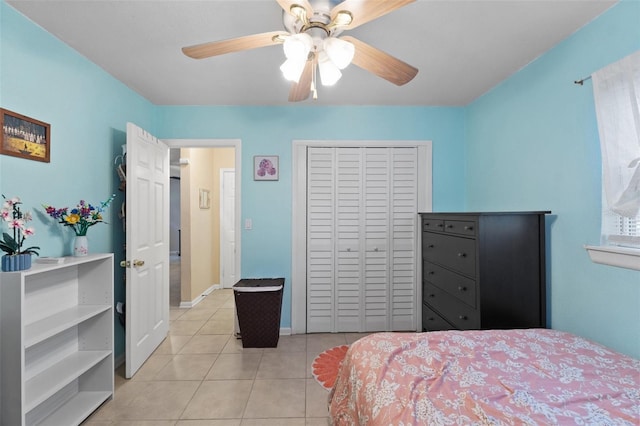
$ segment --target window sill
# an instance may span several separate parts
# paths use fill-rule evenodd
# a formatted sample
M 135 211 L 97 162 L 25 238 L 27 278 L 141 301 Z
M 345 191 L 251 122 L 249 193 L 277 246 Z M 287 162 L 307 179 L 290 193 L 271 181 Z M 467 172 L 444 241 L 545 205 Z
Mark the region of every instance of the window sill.
M 640 249 L 612 246 L 596 246 L 586 245 L 584 246 L 588 253 L 592 262 L 613 266 L 636 270 L 640 270 Z

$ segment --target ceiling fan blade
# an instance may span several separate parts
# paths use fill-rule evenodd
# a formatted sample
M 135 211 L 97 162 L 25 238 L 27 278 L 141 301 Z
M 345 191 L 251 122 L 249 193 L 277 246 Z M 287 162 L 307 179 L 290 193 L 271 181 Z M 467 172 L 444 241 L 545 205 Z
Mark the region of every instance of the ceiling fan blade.
M 359 67 L 368 71 L 399 86 L 406 84 L 414 78 L 418 72 L 418 69 L 394 57 L 351 36 L 343 36 L 341 39 L 352 43 L 355 47 L 355 51 L 352 63 Z
M 350 24 L 341 26 L 341 28 L 348 29 L 352 29 L 398 9 L 416 0 L 346 0 L 335 6 L 331 12 L 331 19 L 333 23 L 340 11 L 347 11 L 352 15 L 353 19 Z
M 315 63 L 314 59 L 309 59 L 306 63 L 298 83 L 293 82 L 290 91 L 288 100 L 291 102 L 296 102 L 306 100 L 309 96 L 311 91 L 311 87 L 313 76 L 313 70 Z
M 185 55 L 195 59 L 201 59 L 224 54 L 274 45 L 282 42 L 278 37 L 288 36 L 289 33 L 282 31 L 274 31 L 219 41 L 205 43 L 182 48 L 182 51 Z
M 277 0 L 278 3 L 286 13 L 292 14 L 291 11 L 291 5 L 298 5 L 302 7 L 306 10 L 307 16 L 309 19 L 313 14 L 313 9 L 308 0 Z

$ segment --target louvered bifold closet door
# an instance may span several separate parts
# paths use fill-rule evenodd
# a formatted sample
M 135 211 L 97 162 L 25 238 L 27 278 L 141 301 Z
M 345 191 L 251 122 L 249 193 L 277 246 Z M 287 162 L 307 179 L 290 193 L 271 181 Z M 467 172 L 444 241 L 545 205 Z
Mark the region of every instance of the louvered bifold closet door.
M 335 288 L 336 321 L 333 330 L 339 332 L 357 332 L 361 330 L 362 314 L 362 299 L 361 282 L 363 274 L 362 243 L 362 217 L 364 213 L 362 184 L 363 154 L 364 150 L 360 148 L 336 148 L 336 197 L 335 201 L 336 211 L 336 263 L 337 261 Z
M 391 224 L 390 229 L 391 265 L 390 272 L 391 276 L 390 303 L 390 329 L 395 331 L 406 330 L 416 330 L 417 324 L 417 261 L 418 257 L 417 250 L 418 209 L 417 200 L 418 189 L 417 184 L 418 177 L 417 148 L 409 147 L 405 148 L 394 148 L 391 155 L 393 168 L 390 185 L 391 189 Z
M 389 247 L 391 204 L 390 200 L 391 194 L 390 179 L 392 167 L 390 153 L 394 149 L 384 148 L 365 148 L 365 173 L 363 182 L 364 204 L 365 208 L 363 217 L 365 245 L 363 282 L 364 300 L 364 331 L 390 330 L 389 317 L 389 295 L 391 284 L 390 280 Z
M 308 147 L 307 204 L 307 332 L 346 332 L 396 330 L 415 330 L 417 302 L 416 278 L 417 198 L 417 148 L 342 148 L 324 148 Z
M 334 298 L 335 264 L 334 259 L 335 241 L 334 230 L 335 214 L 334 210 L 335 190 L 335 178 L 334 174 L 335 158 L 335 148 L 309 148 L 307 154 L 307 288 L 307 332 L 323 332 L 332 331 L 334 320 Z

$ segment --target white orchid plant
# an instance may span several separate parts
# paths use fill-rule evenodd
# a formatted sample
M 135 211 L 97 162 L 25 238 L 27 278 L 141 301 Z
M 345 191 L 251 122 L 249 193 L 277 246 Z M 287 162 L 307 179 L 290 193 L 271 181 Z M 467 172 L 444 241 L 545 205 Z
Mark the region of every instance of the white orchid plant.
M 33 228 L 27 227 L 26 223 L 32 220 L 32 216 L 30 212 L 22 212 L 20 206 L 22 203 L 19 197 L 14 197 L 9 199 L 2 195 L 5 200 L 0 213 L 2 219 L 7 225 L 11 233 L 4 232 L 0 241 L 0 249 L 9 255 L 28 254 L 38 254 L 37 250 L 41 247 L 34 246 L 22 249 L 22 247 L 27 237 L 33 236 L 35 232 Z

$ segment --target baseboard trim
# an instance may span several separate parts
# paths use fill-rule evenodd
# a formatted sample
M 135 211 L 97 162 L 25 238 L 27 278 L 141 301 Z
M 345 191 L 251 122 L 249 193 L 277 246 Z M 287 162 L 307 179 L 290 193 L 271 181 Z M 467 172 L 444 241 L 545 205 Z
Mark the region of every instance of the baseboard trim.
M 287 328 L 280 328 L 280 332 L 279 333 L 280 335 L 284 335 L 288 336 L 292 334 L 292 329 L 289 327 L 285 327 Z
M 184 302 L 180 302 L 179 308 L 183 309 L 187 309 L 191 308 L 195 306 L 199 303 L 207 296 L 212 292 L 217 289 L 218 289 L 222 288 L 220 284 L 214 284 L 208 288 L 200 295 L 193 300 L 191 301 Z

